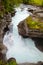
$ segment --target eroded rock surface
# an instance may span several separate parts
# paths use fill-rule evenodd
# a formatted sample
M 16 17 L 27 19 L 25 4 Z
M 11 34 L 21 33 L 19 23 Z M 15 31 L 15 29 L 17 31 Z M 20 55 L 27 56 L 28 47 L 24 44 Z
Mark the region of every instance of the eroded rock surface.
M 8 14 L 4 14 L 4 16 L 0 17 L 0 51 L 1 57 L 0 58 L 5 59 L 6 57 L 5 58 L 7 50 L 7 49 L 3 44 L 3 38 L 6 32 L 9 30 L 9 26 L 11 21 L 11 14 L 9 12 Z

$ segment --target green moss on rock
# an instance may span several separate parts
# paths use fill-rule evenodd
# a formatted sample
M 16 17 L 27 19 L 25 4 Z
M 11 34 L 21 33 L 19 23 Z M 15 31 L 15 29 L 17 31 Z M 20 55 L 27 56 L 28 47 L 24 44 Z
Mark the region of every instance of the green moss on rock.
M 43 31 L 43 23 L 40 19 L 40 18 L 29 16 L 26 20 L 26 22 L 29 28 L 33 29 L 37 29 L 41 31 Z
M 17 65 L 17 64 L 14 58 L 13 59 L 11 58 L 6 62 L 5 62 L 2 60 L 0 60 L 0 65 Z

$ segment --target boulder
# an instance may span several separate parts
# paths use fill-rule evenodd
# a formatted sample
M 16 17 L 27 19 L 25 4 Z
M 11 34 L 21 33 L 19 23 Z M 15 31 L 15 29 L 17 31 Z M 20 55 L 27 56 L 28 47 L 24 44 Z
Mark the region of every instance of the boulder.
M 1 43 L 0 46 L 0 60 L 7 61 L 6 55 L 7 49 L 8 48 Z
M 7 62 L 8 62 L 9 65 L 17 65 L 16 59 L 14 58 L 9 58 Z

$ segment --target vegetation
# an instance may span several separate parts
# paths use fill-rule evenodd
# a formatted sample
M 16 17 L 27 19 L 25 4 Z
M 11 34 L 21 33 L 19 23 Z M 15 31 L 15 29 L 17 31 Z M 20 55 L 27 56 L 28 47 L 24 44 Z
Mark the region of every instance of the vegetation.
M 1 12 L 1 15 L 5 13 L 12 12 L 14 9 L 14 0 L 1 0 L 1 1 L 0 4 L 1 2 L 0 8 L 1 6 L 0 14 Z
M 3 16 L 5 14 L 3 13 L 8 13 L 8 12 L 12 13 L 14 11 L 14 7 L 16 4 L 16 6 L 20 4 L 21 2 L 22 4 L 22 0 L 1 0 L 0 3 L 0 16 Z
M 41 20 L 37 18 L 33 19 L 31 15 L 30 18 L 29 16 L 26 20 L 26 22 L 29 28 L 33 29 L 37 29 L 41 31 L 43 31 L 43 22 L 41 22 Z
M 43 0 L 39 1 L 41 0 L 23 0 L 23 3 L 28 4 L 36 5 L 39 6 L 43 6 Z
M 41 0 L 1 0 L 0 3 L 0 8 L 1 6 L 0 11 L 0 16 L 4 14 L 6 11 L 7 13 L 10 12 L 11 13 L 14 9 L 14 5 L 16 5 L 16 6 L 20 4 L 21 3 L 30 4 L 34 5 L 43 6 L 43 0 L 39 1 Z
M 6 61 L 8 62 L 4 62 L 3 60 L 0 60 L 0 65 L 17 65 L 17 63 L 13 60 L 9 61 L 11 62 Z

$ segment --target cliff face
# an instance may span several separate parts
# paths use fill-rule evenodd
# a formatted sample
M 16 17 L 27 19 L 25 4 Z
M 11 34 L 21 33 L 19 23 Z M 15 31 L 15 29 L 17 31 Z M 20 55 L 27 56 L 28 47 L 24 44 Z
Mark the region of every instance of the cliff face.
M 4 35 L 7 30 L 9 30 L 8 27 L 9 23 L 10 25 L 11 19 L 11 14 L 9 13 L 7 14 L 6 14 L 2 17 L 0 19 L 0 38 L 3 38 Z M 1 39 L 0 42 L 1 44 Z M 6 30 L 5 31 L 5 29 L 6 29 Z
M 0 53 L 3 57 L 0 57 L 0 58 L 4 59 L 2 58 L 6 59 L 5 58 L 4 56 L 5 56 L 7 49 L 3 44 L 3 38 L 5 34 L 9 29 L 8 27 L 11 21 L 11 14 L 9 13 L 7 14 L 6 14 L 2 17 L 0 19 Z M 4 55 L 2 55 L 2 54 L 3 54 Z
M 3 44 L 3 40 L 4 34 L 10 29 L 8 27 L 11 21 L 11 14 L 10 13 L 2 13 L 2 10 L 4 12 L 4 6 L 1 5 L 1 0 L 0 1 L 0 59 L 5 60 L 6 60 L 6 55 L 7 49 Z M 2 14 L 3 14 L 3 15 L 2 16 Z
M 4 0 L 5 1 L 1 0 L 0 1 L 0 59 L 5 60 L 6 60 L 6 55 L 7 49 L 3 44 L 3 38 L 5 34 L 9 29 L 9 26 L 11 22 L 12 17 L 11 19 L 11 17 L 15 15 L 15 11 L 13 7 L 14 6 L 13 1 L 7 0 L 8 1 Z M 10 6 L 9 4 L 10 2 Z

